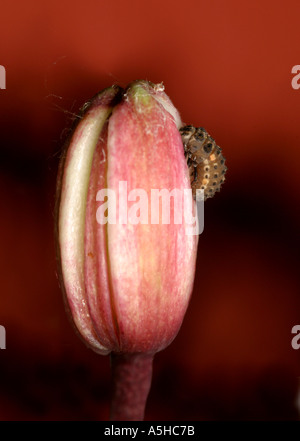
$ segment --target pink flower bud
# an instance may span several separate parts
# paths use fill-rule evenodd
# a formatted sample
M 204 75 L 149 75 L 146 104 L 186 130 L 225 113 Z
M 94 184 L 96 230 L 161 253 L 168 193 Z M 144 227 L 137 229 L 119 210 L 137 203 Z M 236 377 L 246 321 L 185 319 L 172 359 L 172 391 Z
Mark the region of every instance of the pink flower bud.
M 125 91 L 115 86 L 106 89 L 93 98 L 84 108 L 83 115 L 74 131 L 62 162 L 58 185 L 58 215 L 57 232 L 61 277 L 65 298 L 75 325 L 84 341 L 94 350 L 102 355 L 112 352 L 143 353 L 154 353 L 163 349 L 174 339 L 181 325 L 190 297 L 193 285 L 198 236 L 187 234 L 185 217 L 178 224 L 173 219 L 177 207 L 175 202 L 170 204 L 170 223 L 164 223 L 160 212 L 156 223 L 150 222 L 154 209 L 150 203 L 153 189 L 180 190 L 191 189 L 188 170 L 179 128 L 182 124 L 178 113 L 161 86 L 144 81 L 137 81 L 130 84 Z M 109 199 L 108 213 L 115 202 L 114 222 L 102 222 Z M 148 197 L 148 205 L 141 205 L 140 190 Z M 108 199 L 104 197 L 103 189 L 108 189 Z M 138 200 L 140 209 L 135 209 Z

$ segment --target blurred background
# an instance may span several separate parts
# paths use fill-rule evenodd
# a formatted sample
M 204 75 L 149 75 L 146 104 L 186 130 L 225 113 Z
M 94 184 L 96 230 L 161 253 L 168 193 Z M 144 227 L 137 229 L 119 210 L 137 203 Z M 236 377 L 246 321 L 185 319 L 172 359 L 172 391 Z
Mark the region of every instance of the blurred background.
M 0 64 L 6 68 L 6 90 L 0 90 L 0 164 L 1 211 L 0 222 L 1 245 L 0 252 L 1 289 L 0 300 L 0 324 L 6 327 L 8 349 L 0 351 L 0 420 L 107 420 L 109 416 L 110 373 L 109 358 L 96 355 L 85 347 L 75 334 L 66 316 L 56 275 L 53 223 L 55 185 L 58 161 L 63 142 L 79 109 L 86 100 L 105 87 L 118 82 L 122 87 L 136 78 L 164 83 L 166 92 L 180 111 L 183 121 L 206 128 L 222 148 L 228 168 L 227 178 L 220 194 L 205 204 L 205 229 L 200 237 L 195 285 L 191 302 L 180 333 L 169 348 L 155 356 L 153 383 L 146 411 L 146 420 L 186 420 L 299 419 L 296 403 L 300 373 L 300 352 L 291 348 L 291 328 L 300 322 L 299 244 L 300 91 L 291 87 L 292 67 L 299 63 L 299 23 L 300 5 L 299 1 L 256 1 L 220 0 L 200 1 L 154 0 L 150 3 L 138 1 L 94 1 L 10 2 L 2 0 L 0 22 Z

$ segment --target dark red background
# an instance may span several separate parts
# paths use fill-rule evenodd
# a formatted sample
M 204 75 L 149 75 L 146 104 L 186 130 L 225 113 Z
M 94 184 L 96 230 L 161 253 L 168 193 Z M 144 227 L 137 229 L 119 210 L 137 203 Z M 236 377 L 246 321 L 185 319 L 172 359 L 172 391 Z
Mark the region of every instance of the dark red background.
M 205 231 L 200 237 L 196 279 L 192 300 L 179 335 L 169 348 L 156 356 L 152 389 L 147 406 L 146 419 L 162 420 L 249 419 L 298 419 L 295 403 L 300 372 L 300 352 L 291 348 L 291 328 L 300 322 L 299 259 L 299 235 L 300 91 L 291 87 L 291 68 L 299 63 L 300 1 L 173 1 L 66 1 L 38 2 L 1 2 L 0 31 L 0 64 L 6 67 L 8 89 L 0 90 L 1 200 L 0 230 L 1 234 L 1 277 L 0 322 L 7 330 L 7 349 L 0 351 L 0 420 L 71 419 L 107 419 L 109 410 L 109 358 L 99 356 L 86 349 L 74 333 L 67 319 L 57 283 L 53 235 L 53 216 L 56 170 L 63 139 L 81 105 L 98 91 L 114 83 L 124 85 L 135 79 L 148 79 L 154 82 L 164 82 L 167 92 L 187 123 L 205 127 L 222 147 L 228 166 L 227 180 L 220 194 L 205 204 Z

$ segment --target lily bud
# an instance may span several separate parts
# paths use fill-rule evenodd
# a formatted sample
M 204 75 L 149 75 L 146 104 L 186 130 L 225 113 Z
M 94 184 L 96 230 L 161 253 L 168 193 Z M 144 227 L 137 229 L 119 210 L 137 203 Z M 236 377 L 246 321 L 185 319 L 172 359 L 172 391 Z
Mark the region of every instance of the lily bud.
M 151 199 L 156 190 L 180 190 L 189 189 L 190 207 L 193 203 L 190 180 L 179 129 L 182 124 L 178 112 L 163 90 L 162 85 L 155 85 L 146 81 L 137 81 L 130 84 L 126 90 L 113 86 L 96 95 L 83 109 L 83 114 L 71 138 L 63 159 L 58 180 L 58 204 L 57 237 L 62 285 L 67 305 L 75 325 L 85 343 L 99 354 L 118 353 L 154 353 L 168 346 L 178 332 L 187 308 L 193 286 L 198 237 L 187 233 L 187 223 L 184 215 L 179 223 L 173 220 L 178 204 L 170 198 L 170 223 L 163 222 L 161 210 L 154 223 L 151 216 L 155 211 Z M 149 203 L 143 204 L 145 194 Z M 159 206 L 162 211 L 163 197 Z

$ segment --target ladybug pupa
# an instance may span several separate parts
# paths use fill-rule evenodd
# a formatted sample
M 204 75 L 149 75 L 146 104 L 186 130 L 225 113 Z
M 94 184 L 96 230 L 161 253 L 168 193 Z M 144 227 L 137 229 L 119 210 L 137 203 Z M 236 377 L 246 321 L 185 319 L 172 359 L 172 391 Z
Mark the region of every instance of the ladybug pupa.
M 180 128 L 180 132 L 184 148 L 184 153 L 186 158 L 189 171 L 193 196 L 196 200 L 196 190 L 199 189 L 204 191 L 204 200 L 213 197 L 215 193 L 220 191 L 220 188 L 225 179 L 225 175 L 227 168 L 225 165 L 225 159 L 220 148 L 204 128 L 199 127 L 197 128 L 191 125 L 186 125 Z

